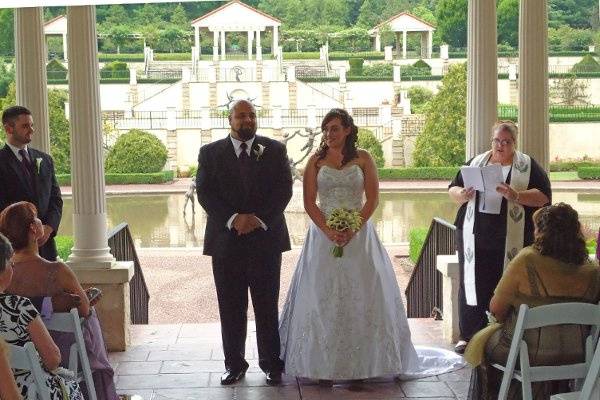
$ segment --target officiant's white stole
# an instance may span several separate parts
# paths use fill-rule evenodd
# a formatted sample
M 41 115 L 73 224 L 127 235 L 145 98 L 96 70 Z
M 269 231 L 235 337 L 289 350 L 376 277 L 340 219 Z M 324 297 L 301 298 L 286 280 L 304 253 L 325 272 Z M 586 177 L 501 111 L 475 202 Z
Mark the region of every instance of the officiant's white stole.
M 475 210 L 476 197 L 475 196 L 468 202 L 463 225 L 464 269 L 464 284 L 467 305 L 477 306 L 475 272 L 476 265 L 475 252 L 475 239 L 473 231 L 477 214 Z M 523 247 L 524 243 L 525 212 L 524 207 L 516 202 L 507 200 L 507 227 L 504 256 L 504 269 Z M 527 155 L 518 151 L 514 152 L 510 186 L 516 191 L 522 191 L 528 188 L 531 170 L 531 158 Z M 476 156 L 469 165 L 481 167 L 486 165 L 491 155 L 491 151 Z M 485 232 L 478 233 L 485 234 Z

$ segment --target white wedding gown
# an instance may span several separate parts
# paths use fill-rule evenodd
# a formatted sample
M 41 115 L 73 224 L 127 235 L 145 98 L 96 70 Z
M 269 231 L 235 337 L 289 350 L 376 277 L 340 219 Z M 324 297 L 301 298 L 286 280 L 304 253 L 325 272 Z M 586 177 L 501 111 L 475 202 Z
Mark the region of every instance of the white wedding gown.
M 447 350 L 414 347 L 399 289 L 390 259 L 379 239 L 371 222 L 367 221 L 362 228 L 345 247 L 342 258 L 336 258 L 330 253 L 333 244 L 315 224 L 311 223 L 289 290 L 280 320 L 281 356 L 285 363 L 285 374 L 316 379 L 361 379 L 394 375 L 406 378 L 414 378 L 444 373 L 465 366 L 461 357 Z M 361 209 L 363 201 L 364 181 L 362 170 L 359 166 L 353 165 L 340 170 L 322 166 L 317 175 L 319 204 L 322 211 L 328 216 L 334 208 Z

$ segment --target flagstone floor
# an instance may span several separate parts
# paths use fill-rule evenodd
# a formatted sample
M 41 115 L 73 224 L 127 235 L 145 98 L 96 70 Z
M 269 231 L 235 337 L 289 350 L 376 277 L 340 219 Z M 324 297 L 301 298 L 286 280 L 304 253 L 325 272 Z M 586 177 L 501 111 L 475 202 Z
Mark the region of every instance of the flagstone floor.
M 348 383 L 336 383 L 333 388 L 321 388 L 315 381 L 300 380 L 284 375 L 284 383 L 278 387 L 270 387 L 265 384 L 265 377 L 258 367 L 254 323 L 248 323 L 247 358 L 251 366 L 245 378 L 235 386 L 222 387 L 219 380 L 224 368 L 220 337 L 220 329 L 217 323 L 198 324 L 144 325 L 133 326 L 132 345 L 128 352 L 110 353 L 110 360 L 115 368 L 117 392 L 128 396 L 132 400 L 276 400 L 308 399 L 313 400 L 345 399 L 358 400 L 417 399 L 465 399 L 471 371 L 467 368 L 448 374 L 412 381 L 374 380 L 355 385 Z M 441 322 L 428 319 L 410 319 L 412 339 L 415 344 L 436 346 L 451 349 L 450 345 L 442 340 Z

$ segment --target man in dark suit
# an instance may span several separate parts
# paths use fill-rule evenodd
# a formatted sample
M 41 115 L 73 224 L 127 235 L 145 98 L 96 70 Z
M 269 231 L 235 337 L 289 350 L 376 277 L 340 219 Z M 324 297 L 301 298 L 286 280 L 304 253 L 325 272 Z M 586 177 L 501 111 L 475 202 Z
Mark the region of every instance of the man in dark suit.
M 0 212 L 9 205 L 19 201 L 29 201 L 37 207 L 39 217 L 43 223 L 44 235 L 38 242 L 40 255 L 47 260 L 54 261 L 57 257 L 57 251 L 54 239 L 61 220 L 63 203 L 60 191 L 55 175 L 53 161 L 50 155 L 28 146 L 34 133 L 34 125 L 31 113 L 27 108 L 20 106 L 14 106 L 6 109 L 2 115 L 2 123 L 6 133 L 6 144 L 0 151 Z
M 229 118 L 231 131 L 228 137 L 203 146 L 199 151 L 196 185 L 199 202 L 208 214 L 204 240 L 204 254 L 212 256 L 213 273 L 217 291 L 226 371 L 221 378 L 221 385 L 233 384 L 243 377 L 248 367 L 245 357 L 245 346 L 249 287 L 255 315 L 260 368 L 266 373 L 267 383 L 273 385 L 280 384 L 283 363 L 280 359 L 280 340 L 278 330 L 278 302 L 280 279 L 281 253 L 290 249 L 290 241 L 283 212 L 292 196 L 292 180 L 285 146 L 278 141 L 256 135 L 256 113 L 252 103 L 241 99 L 232 105 Z

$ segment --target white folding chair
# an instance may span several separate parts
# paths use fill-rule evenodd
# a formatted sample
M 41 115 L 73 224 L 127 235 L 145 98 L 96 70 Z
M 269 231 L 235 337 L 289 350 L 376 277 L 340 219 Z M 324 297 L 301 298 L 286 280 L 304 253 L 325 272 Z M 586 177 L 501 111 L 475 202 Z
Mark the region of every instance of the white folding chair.
M 551 400 L 595 400 L 600 398 L 600 344 L 597 344 L 595 352 L 593 357 L 581 391 L 577 392 L 559 394 L 551 396 Z
M 74 334 L 75 341 L 70 349 L 69 358 L 68 369 L 77 374 L 78 381 L 85 381 L 88 394 L 87 400 L 97 400 L 95 388 L 90 365 L 85 345 L 81 327 L 82 321 L 79 316 L 77 308 L 73 308 L 67 313 L 54 313 L 50 319 L 43 321 L 49 331 L 64 332 L 69 332 Z M 79 364 L 81 367 L 81 371 L 79 371 Z
M 49 388 L 46 385 L 45 376 L 40 363 L 40 359 L 36 349 L 32 342 L 27 342 L 23 347 L 11 344 L 7 344 L 11 368 L 29 371 L 34 378 L 35 388 L 35 396 L 40 400 L 51 400 Z
M 586 339 L 585 362 L 567 365 L 551 366 L 530 366 L 527 343 L 523 339 L 524 330 L 554 325 L 569 324 L 575 324 L 592 326 L 596 328 L 600 327 L 600 305 L 580 303 L 559 303 L 531 308 L 526 305 L 521 305 L 516 324 L 506 365 L 493 364 L 494 367 L 504 372 L 498 398 L 500 400 L 506 400 L 512 378 L 522 381 L 522 394 L 523 400 L 532 400 L 532 382 L 569 379 L 580 379 L 585 377 L 591 362 L 594 346 L 592 334 Z M 515 370 L 517 356 L 520 361 L 520 370 Z

